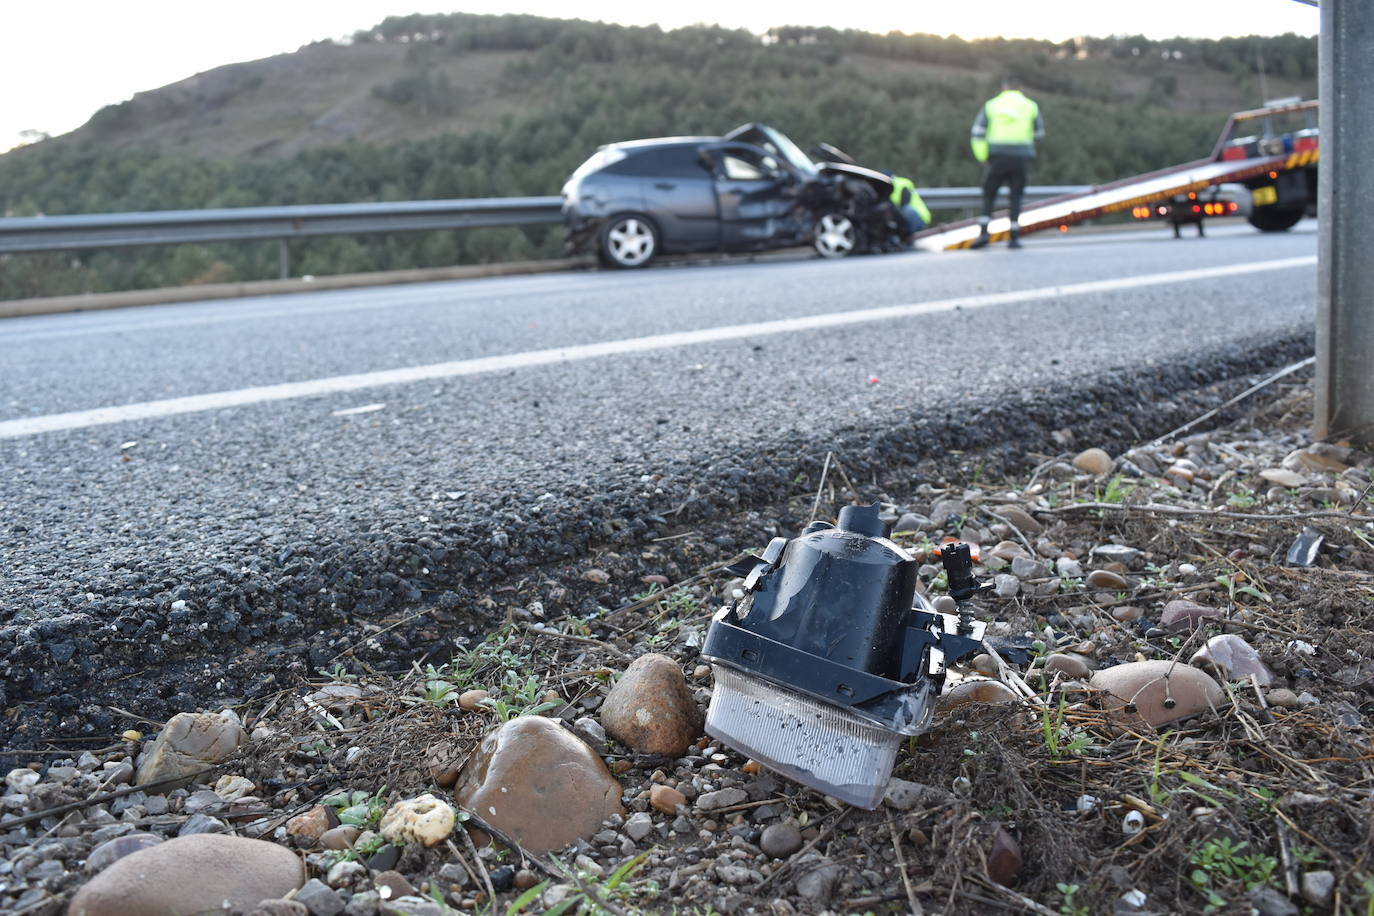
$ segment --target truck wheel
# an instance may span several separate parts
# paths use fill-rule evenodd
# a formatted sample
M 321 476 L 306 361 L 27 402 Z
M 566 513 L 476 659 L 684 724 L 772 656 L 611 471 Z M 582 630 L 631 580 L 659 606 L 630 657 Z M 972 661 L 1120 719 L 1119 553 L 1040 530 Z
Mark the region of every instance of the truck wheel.
M 1253 208 L 1248 218 L 1249 223 L 1262 232 L 1278 232 L 1288 230 L 1302 219 L 1304 212 L 1303 208 L 1289 208 L 1281 209 L 1272 205 Z

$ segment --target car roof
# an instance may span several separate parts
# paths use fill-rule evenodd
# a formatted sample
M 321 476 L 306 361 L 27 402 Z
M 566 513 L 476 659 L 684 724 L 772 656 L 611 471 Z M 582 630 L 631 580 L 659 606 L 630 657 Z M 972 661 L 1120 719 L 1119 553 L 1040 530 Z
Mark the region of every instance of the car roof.
M 721 142 L 722 138 L 715 136 L 680 136 L 623 141 L 607 144 L 607 148 L 614 148 L 629 151 L 655 147 L 691 145 L 696 145 Z

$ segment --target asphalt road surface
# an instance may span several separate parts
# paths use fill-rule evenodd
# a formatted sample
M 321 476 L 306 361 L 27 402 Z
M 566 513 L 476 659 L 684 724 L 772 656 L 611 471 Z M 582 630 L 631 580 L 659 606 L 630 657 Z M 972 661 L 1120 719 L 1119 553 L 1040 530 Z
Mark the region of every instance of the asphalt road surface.
M 1306 221 L 1290 233 L 1262 235 L 1246 226 L 1211 227 L 1207 239 L 1173 239 L 1168 231 L 1029 236 L 1023 251 L 991 250 L 511 277 L 14 319 L 0 322 L 0 703 L 0 734 L 99 733 L 111 723 L 107 703 L 149 690 L 148 672 L 201 657 L 248 657 L 268 646 L 309 643 L 312 663 L 328 657 L 332 628 L 426 601 L 470 602 L 478 587 L 601 544 L 633 548 L 689 519 L 707 519 L 779 498 L 830 450 L 856 467 L 899 466 L 954 448 L 1028 449 L 1066 426 L 1088 444 L 1131 441 L 1186 413 L 1190 392 L 1310 355 L 1315 299 L 1315 225 Z M 212 664 L 180 687 L 162 683 L 141 708 L 156 716 L 233 681 Z

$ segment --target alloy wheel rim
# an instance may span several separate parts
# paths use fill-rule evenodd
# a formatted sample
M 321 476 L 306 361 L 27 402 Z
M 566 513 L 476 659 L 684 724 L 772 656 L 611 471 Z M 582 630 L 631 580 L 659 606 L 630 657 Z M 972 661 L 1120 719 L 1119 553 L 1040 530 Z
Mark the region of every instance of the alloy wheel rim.
M 853 225 L 848 217 L 837 214 L 825 214 L 820 221 L 816 237 L 816 245 L 821 254 L 828 256 L 835 256 L 849 253 L 854 248 Z
M 654 240 L 652 232 L 646 224 L 637 219 L 626 219 L 611 228 L 607 236 L 612 257 L 623 265 L 632 266 L 644 263 L 653 254 Z

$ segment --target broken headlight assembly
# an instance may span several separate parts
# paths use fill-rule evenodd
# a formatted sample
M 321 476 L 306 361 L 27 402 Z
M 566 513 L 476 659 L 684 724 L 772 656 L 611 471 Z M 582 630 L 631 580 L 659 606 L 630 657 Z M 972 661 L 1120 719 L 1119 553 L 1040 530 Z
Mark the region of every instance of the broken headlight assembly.
M 960 604 L 960 615 L 939 613 L 916 591 L 918 563 L 905 549 L 887 538 L 877 505 L 845 506 L 834 525 L 814 521 L 796 539 L 774 538 L 762 555 L 734 568 L 745 576 L 744 597 L 715 614 L 701 651 L 713 667 L 714 688 L 706 719 L 706 733 L 774 771 L 850 804 L 872 810 L 881 802 L 901 740 L 929 728 L 948 665 L 980 647 L 985 624 L 973 621 L 963 602 L 983 587 L 974 579 L 967 544 L 947 545 L 942 554 L 952 594 Z

